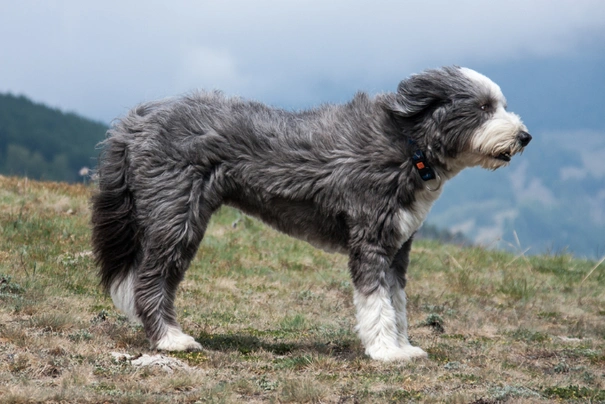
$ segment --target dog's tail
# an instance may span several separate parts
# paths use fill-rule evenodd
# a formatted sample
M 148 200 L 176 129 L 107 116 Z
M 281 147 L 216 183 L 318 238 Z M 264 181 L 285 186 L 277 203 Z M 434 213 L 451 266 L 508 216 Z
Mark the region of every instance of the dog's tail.
M 118 126 L 109 131 L 109 136 L 102 144 L 103 148 L 99 160 L 98 172 L 99 190 L 92 198 L 92 242 L 95 259 L 99 267 L 100 282 L 106 292 L 110 292 L 111 288 L 121 284 L 133 268 L 140 245 L 137 222 L 135 216 L 135 207 L 133 194 L 129 186 L 129 176 L 128 135 L 120 130 Z

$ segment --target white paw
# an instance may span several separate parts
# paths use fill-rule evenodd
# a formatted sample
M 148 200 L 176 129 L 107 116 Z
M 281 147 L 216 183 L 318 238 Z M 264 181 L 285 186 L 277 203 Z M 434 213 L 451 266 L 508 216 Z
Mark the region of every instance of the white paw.
M 170 328 L 162 338 L 154 344 L 154 348 L 158 350 L 171 351 L 197 351 L 202 349 L 202 346 L 192 337 L 184 333 L 177 328 Z
M 394 361 L 410 361 L 415 358 L 423 358 L 427 357 L 427 353 L 420 348 L 409 345 L 402 347 L 379 347 L 366 349 L 366 353 L 373 359 L 387 362 Z
M 402 350 L 406 352 L 409 356 L 409 357 L 413 359 L 416 358 L 427 358 L 428 356 L 427 351 L 426 353 L 423 349 L 408 344 L 401 347 Z

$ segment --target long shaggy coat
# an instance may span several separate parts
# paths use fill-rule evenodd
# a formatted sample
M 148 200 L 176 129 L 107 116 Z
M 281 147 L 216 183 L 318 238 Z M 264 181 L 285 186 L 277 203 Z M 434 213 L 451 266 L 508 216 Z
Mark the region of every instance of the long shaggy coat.
M 354 287 L 359 334 L 368 355 L 380 360 L 403 360 L 426 355 L 420 348 L 410 346 L 407 335 L 405 284 L 412 238 L 441 191 L 441 185 L 465 167 L 480 165 L 491 170 L 503 166 L 532 139 L 517 115 L 505 111 L 506 102 L 497 84 L 470 69 L 448 67 L 417 74 L 401 82 L 396 92 L 370 96 L 360 92 L 349 103 L 296 112 L 275 109 L 256 102 L 205 92 L 139 105 L 112 126 L 104 143 L 98 169 L 99 190 L 92 200 L 93 247 L 100 269 L 101 282 L 118 307 L 132 319 L 142 323 L 153 348 L 167 350 L 189 350 L 202 348 L 193 338 L 181 332 L 173 305 L 176 291 L 203 237 L 210 217 L 223 204 L 233 206 L 288 234 L 327 250 L 347 254 Z M 421 163 L 435 174 L 425 182 L 419 173 L 418 152 L 422 157 Z

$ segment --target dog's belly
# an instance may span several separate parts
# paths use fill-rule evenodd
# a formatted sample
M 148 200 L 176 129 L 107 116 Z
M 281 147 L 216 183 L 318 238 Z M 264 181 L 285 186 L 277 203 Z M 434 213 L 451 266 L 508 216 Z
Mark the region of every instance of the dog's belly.
M 315 247 L 331 253 L 348 253 L 348 242 L 349 236 L 344 214 L 322 214 L 318 208 L 310 201 L 291 201 L 277 198 L 273 198 L 270 202 L 262 203 L 258 201 L 243 200 L 239 199 L 229 199 L 226 204 L 235 207 L 247 214 L 261 220 L 277 230 L 296 238 L 307 242 Z

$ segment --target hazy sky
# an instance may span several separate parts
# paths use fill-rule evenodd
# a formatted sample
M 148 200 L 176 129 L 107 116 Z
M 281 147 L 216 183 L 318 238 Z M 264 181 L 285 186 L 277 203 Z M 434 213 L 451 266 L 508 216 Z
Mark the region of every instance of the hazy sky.
M 296 107 L 348 99 L 357 89 L 372 93 L 394 90 L 399 80 L 425 68 L 455 63 L 470 67 L 513 63 L 530 59 L 540 60 L 556 57 L 571 57 L 605 40 L 605 0 L 414 1 L 300 0 L 277 1 L 251 0 L 192 1 L 110 0 L 18 1 L 0 0 L 0 91 L 26 95 L 34 100 L 107 122 L 138 102 L 185 92 L 197 88 L 220 89 L 229 94 L 246 96 L 276 105 Z

